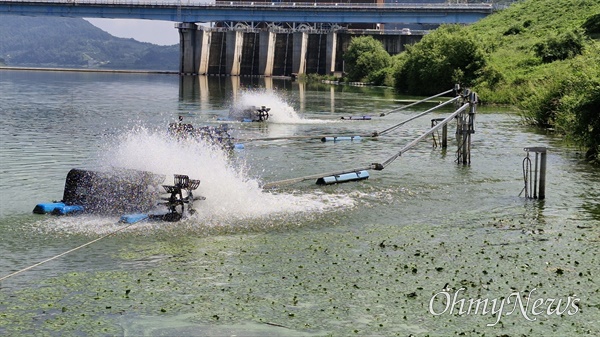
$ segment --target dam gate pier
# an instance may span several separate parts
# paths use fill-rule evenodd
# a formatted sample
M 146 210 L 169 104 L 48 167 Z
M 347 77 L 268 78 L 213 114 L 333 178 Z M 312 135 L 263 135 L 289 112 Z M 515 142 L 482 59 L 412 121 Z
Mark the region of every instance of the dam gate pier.
M 180 40 L 180 74 L 185 75 L 273 76 L 287 76 L 307 74 L 331 75 L 344 72 L 343 54 L 347 49 L 353 37 L 362 36 L 372 36 L 382 43 L 387 52 L 394 55 L 404 51 L 406 45 L 416 43 L 422 38 L 422 34 L 408 34 L 404 31 L 363 30 L 333 29 L 315 29 L 305 25 L 298 28 L 282 28 L 278 27 L 258 28 L 248 26 L 222 27 L 207 27 L 192 23 L 178 23 L 175 27 L 179 30 Z

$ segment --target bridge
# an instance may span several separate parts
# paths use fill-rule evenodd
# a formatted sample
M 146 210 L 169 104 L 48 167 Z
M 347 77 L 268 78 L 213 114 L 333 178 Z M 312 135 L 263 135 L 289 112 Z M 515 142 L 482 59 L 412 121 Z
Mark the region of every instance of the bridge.
M 382 43 L 388 52 L 393 55 L 403 51 L 405 45 L 418 41 L 421 37 L 406 30 L 390 31 L 385 29 L 387 24 L 433 24 L 472 23 L 492 13 L 496 8 L 492 3 L 472 4 L 428 3 L 347 3 L 267 2 L 254 2 L 220 1 L 216 3 L 193 3 L 181 1 L 90 0 L 0 0 L 0 15 L 41 16 L 157 20 L 176 22 L 180 37 L 180 75 L 212 75 L 287 76 L 306 73 L 333 74 L 342 73 L 344 66 L 342 56 L 351 39 L 358 35 L 371 35 Z M 369 24 L 378 28 L 354 33 L 344 28 L 344 24 Z M 230 28 L 216 27 L 210 28 L 200 23 L 219 22 L 234 23 Z M 328 29 L 314 29 L 319 25 Z
M 443 3 L 429 4 L 407 3 L 352 4 L 344 3 L 305 3 L 275 2 L 227 2 L 197 4 L 169 1 L 88 0 L 0 0 L 0 14 L 31 16 L 49 16 L 95 18 L 132 19 L 157 20 L 190 23 L 198 23 L 232 21 L 281 22 L 327 23 L 402 23 L 406 24 L 415 23 L 439 24 L 448 23 L 472 23 L 492 13 L 494 9 L 493 4 L 455 4 Z

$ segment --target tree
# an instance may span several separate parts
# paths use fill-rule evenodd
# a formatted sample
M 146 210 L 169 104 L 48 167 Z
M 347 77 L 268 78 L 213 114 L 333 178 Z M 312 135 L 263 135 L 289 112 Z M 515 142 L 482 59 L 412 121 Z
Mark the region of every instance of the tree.
M 369 36 L 359 36 L 352 39 L 346 53 L 344 54 L 345 68 L 347 75 L 348 81 L 354 81 L 375 82 L 375 84 L 382 84 L 385 77 L 381 75 L 391 64 L 391 58 L 384 48 L 382 43 Z
M 483 53 L 475 39 L 462 27 L 457 25 L 443 25 L 430 34 L 426 35 L 419 43 L 407 47 L 403 60 L 403 64 L 398 67 L 395 74 L 395 86 L 399 91 L 423 95 L 435 94 L 452 88 L 456 82 L 464 86 L 471 86 L 477 78 L 477 74 L 486 64 Z

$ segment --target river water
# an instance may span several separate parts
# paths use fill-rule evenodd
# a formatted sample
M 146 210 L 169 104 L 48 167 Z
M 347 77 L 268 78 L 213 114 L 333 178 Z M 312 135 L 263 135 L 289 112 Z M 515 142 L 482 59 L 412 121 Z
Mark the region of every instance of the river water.
M 339 117 L 380 114 L 402 106 L 406 99 L 389 89 L 306 84 L 277 79 L 207 77 L 181 79 L 176 75 L 16 71 L 0 71 L 0 256 L 0 278 L 99 238 L 97 242 L 0 281 L 0 335 L 250 336 L 479 335 L 600 335 L 600 260 L 600 170 L 585 163 L 580 152 L 557 137 L 522 126 L 515 111 L 485 106 L 478 108 L 469 167 L 457 164 L 453 136 L 447 150 L 433 147 L 430 137 L 381 171 L 371 171 L 367 180 L 323 187 L 308 181 L 263 192 L 262 183 L 356 167 L 384 161 L 430 127 L 430 119 L 447 116 L 451 107 L 411 122 L 380 139 L 332 143 L 311 139 L 244 142 L 245 148 L 229 154 L 198 143 L 181 143 L 166 137 L 166 126 L 180 115 L 193 125 L 218 125 L 231 107 L 246 104 L 269 106 L 272 116 L 266 124 L 230 122 L 231 133 L 239 139 L 330 134 L 367 134 L 385 129 L 434 105 L 423 104 L 368 121 L 347 121 Z M 195 204 L 198 213 L 178 223 L 141 223 L 125 227 L 115 218 L 85 215 L 62 217 L 31 214 L 34 204 L 61 199 L 66 174 L 72 167 L 101 168 L 111 166 L 146 170 L 167 175 L 184 174 L 202 181 L 197 193 L 207 198 Z M 527 146 L 548 146 L 546 200 L 540 201 L 518 196 L 523 188 L 522 164 Z

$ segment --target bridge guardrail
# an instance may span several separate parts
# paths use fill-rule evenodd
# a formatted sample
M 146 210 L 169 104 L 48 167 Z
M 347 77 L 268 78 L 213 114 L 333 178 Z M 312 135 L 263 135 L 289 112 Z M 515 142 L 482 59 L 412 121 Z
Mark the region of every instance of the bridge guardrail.
M 383 3 L 379 4 L 369 3 L 304 3 L 282 2 L 232 2 L 192 3 L 189 1 L 145 1 L 123 0 L 38 0 L 34 1 L 30 0 L 0 0 L 0 3 L 15 3 L 66 4 L 75 6 L 79 4 L 94 5 L 112 5 L 135 6 L 158 6 L 188 8 L 200 8 L 204 7 L 209 8 L 219 7 L 228 8 L 244 7 L 273 8 L 333 8 L 380 9 L 399 9 L 403 8 L 410 9 L 438 9 L 442 8 L 449 9 L 469 9 L 489 11 L 494 9 L 493 3 L 472 4 L 470 3 L 445 3 L 433 4 L 429 3 L 425 4 L 413 3 Z

